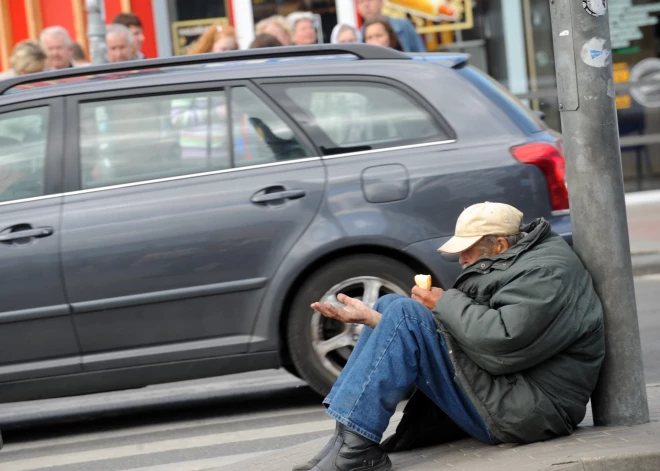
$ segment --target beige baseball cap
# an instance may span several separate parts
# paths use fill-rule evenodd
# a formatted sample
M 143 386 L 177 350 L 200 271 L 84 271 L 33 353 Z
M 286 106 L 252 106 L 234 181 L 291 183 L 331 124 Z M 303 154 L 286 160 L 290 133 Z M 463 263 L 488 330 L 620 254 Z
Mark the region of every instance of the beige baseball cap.
M 513 235 L 519 233 L 524 214 L 514 207 L 503 203 L 484 202 L 470 206 L 463 211 L 459 217 L 456 224 L 455 235 L 444 244 L 437 251 L 452 254 L 460 253 L 472 247 L 486 235 Z

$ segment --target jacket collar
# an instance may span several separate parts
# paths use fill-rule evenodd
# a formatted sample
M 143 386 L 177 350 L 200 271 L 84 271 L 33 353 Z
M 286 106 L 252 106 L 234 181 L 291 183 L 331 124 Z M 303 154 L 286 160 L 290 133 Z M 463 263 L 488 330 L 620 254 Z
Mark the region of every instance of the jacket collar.
M 515 245 L 499 255 L 492 257 L 487 257 L 477 260 L 476 262 L 464 269 L 457 280 L 455 285 L 459 283 L 466 275 L 473 273 L 485 273 L 493 269 L 505 270 L 514 263 L 517 258 L 523 253 L 531 249 L 551 233 L 551 226 L 549 222 L 542 218 L 537 218 L 530 223 L 521 227 L 521 232 L 528 233 L 525 237 Z

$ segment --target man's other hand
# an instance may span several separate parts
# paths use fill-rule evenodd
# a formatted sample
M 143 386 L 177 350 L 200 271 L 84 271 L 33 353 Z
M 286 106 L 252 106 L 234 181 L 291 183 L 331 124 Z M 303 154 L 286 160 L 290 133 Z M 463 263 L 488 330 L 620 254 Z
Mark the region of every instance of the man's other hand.
M 431 291 L 415 286 L 412 290 L 411 298 L 414 300 L 419 302 L 430 310 L 433 310 L 438 300 L 442 297 L 443 291 L 441 288 L 437 288 L 433 287 Z
M 311 308 L 319 312 L 324 316 L 330 318 L 346 323 L 364 324 L 372 328 L 376 326 L 382 315 L 371 308 L 366 304 L 359 300 L 347 296 L 340 293 L 337 297 L 342 306 L 337 306 L 327 302 L 321 303 L 317 302 L 312 304 Z

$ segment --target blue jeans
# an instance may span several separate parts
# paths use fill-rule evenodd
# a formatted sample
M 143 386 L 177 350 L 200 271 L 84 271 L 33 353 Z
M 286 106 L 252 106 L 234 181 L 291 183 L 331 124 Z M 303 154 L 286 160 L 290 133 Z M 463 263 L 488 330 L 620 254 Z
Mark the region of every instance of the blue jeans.
M 327 406 L 327 413 L 339 422 L 372 441 L 380 442 L 398 403 L 403 400 L 413 383 L 462 429 L 476 439 L 488 443 L 500 443 L 490 433 L 484 421 L 466 395 L 455 382 L 455 374 L 443 336 L 439 334 L 431 311 L 418 302 L 399 295 L 388 295 L 379 299 L 373 308 L 383 315 L 375 329 L 365 326 L 359 339 L 345 367 L 324 402 Z

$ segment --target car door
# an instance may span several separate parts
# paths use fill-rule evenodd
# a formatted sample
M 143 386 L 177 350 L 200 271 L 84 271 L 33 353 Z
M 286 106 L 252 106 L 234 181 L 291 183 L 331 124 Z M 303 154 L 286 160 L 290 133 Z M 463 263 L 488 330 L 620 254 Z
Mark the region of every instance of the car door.
M 0 265 L 2 269 L 2 282 L 0 288 L 0 402 L 4 397 L 2 383 L 80 372 L 80 356 L 63 285 L 60 262 L 62 161 L 64 126 L 62 99 L 54 99 L 2 107 L 0 111 Z
M 290 120 L 248 82 L 233 82 L 211 88 L 182 90 L 181 86 L 135 91 L 135 95 L 114 99 L 115 94 L 79 96 L 66 105 L 81 123 L 69 155 L 78 171 L 65 177 L 68 185 L 76 190 L 65 197 L 63 213 L 63 272 L 84 357 L 83 368 L 87 371 L 239 354 L 246 351 L 258 307 L 271 276 L 317 212 L 324 192 L 325 172 L 321 160 Z

